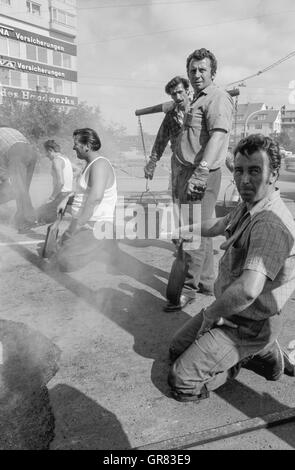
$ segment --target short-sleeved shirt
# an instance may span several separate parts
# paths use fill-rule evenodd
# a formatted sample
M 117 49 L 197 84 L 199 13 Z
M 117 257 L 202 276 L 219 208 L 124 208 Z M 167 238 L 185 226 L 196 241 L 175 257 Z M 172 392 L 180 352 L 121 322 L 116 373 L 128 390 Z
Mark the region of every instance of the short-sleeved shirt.
M 229 93 L 213 84 L 211 84 L 199 93 L 192 102 L 190 108 L 186 114 L 184 120 L 184 124 L 176 145 L 175 152 L 176 157 L 185 165 L 198 165 L 202 159 L 207 144 L 211 136 L 212 131 L 217 130 L 221 130 L 227 133 L 227 137 L 217 159 L 211 167 L 211 169 L 218 169 L 225 160 L 229 142 L 229 138 L 232 124 L 233 108 L 233 101 Z
M 16 143 L 22 142 L 27 143 L 28 143 L 27 139 L 18 131 L 16 129 L 3 127 L 2 129 L 0 126 L 0 166 L 4 168 L 8 167 L 7 166 L 7 155 L 10 148 Z
M 177 139 L 182 127 L 183 123 L 184 113 L 176 107 L 172 110 L 167 112 L 163 120 L 156 137 L 155 142 L 152 149 L 151 155 L 156 156 L 158 160 L 160 159 L 169 141 L 170 141 L 172 151 L 174 150 Z
M 226 233 L 227 241 L 221 246 L 226 250 L 219 263 L 218 277 L 215 283 L 215 293 L 217 300 L 231 284 L 240 277 L 245 269 L 253 270 L 264 274 L 267 278 L 263 291 L 253 303 L 239 315 L 246 318 L 256 320 L 263 320 L 280 312 L 295 288 L 295 225 L 292 215 L 280 197 L 279 189 L 276 189 L 270 196 L 260 201 L 248 212 L 245 203 L 239 204 L 231 213 L 226 216 Z

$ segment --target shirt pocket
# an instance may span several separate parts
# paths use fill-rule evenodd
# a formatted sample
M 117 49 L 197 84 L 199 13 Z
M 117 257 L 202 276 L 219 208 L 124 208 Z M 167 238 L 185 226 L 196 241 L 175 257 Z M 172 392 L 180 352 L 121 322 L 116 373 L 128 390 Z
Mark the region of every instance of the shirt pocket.
M 231 246 L 229 256 L 230 260 L 230 264 L 231 274 L 234 277 L 239 277 L 242 273 L 246 256 L 246 250 L 243 248 Z

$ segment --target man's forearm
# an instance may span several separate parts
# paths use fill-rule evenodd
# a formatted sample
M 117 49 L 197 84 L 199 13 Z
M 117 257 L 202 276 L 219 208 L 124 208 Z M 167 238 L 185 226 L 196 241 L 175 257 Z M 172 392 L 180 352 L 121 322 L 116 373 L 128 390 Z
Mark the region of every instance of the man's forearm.
M 213 320 L 217 320 L 221 317 L 226 318 L 230 317 L 233 315 L 238 315 L 250 306 L 255 300 L 257 296 L 250 295 L 245 288 L 244 282 L 239 279 L 227 288 L 220 298 L 214 301 L 206 310 L 206 317 L 207 317 Z
M 87 222 L 88 222 L 93 214 L 95 207 L 102 201 L 100 200 L 94 199 L 96 200 L 90 199 L 88 198 L 86 201 L 84 206 L 78 215 L 77 220 L 77 228 L 81 227 L 82 226 Z
M 215 163 L 218 159 L 227 135 L 225 132 L 219 131 L 214 131 L 211 136 L 206 146 L 203 156 L 202 160 L 205 160 L 208 164 L 209 169 L 214 166 Z

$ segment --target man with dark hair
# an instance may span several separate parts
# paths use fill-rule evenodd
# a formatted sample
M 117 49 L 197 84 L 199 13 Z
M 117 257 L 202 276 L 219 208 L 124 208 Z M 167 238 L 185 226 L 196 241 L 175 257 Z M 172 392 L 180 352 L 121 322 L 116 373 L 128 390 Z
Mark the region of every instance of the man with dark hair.
M 279 380 L 286 365 L 282 351 L 277 340 L 281 330 L 282 318 L 282 309 L 295 288 L 295 224 L 291 214 L 283 202 L 276 184 L 279 173 L 281 158 L 278 144 L 270 138 L 255 134 L 251 135 L 240 141 L 234 153 L 234 177 L 242 202 L 226 217 L 202 221 L 201 228 L 203 235 L 209 237 L 225 235 L 226 241 L 220 246 L 225 252 L 220 261 L 218 276 L 214 287 L 216 300 L 187 322 L 175 336 L 170 347 L 170 353 L 173 363 L 169 376 L 169 382 L 175 398 L 181 401 L 194 401 L 208 396 L 208 392 L 217 388 L 236 375 L 242 365 L 270 380 Z
M 73 189 L 73 169 L 69 158 L 62 154 L 61 155 L 60 146 L 55 140 L 48 140 L 42 145 L 44 145 L 46 156 L 51 162 L 51 172 L 53 183 L 52 193 L 47 202 L 38 209 L 38 222 L 45 224 L 51 223 L 55 221 L 57 216 L 57 208 L 60 203 Z
M 25 136 L 15 129 L 6 127 L 0 127 L 0 204 L 15 199 L 17 208 L 15 216 L 15 223 L 19 233 L 24 233 L 32 228 L 36 226 L 36 215 L 32 203 L 29 190 L 37 158 L 37 154 L 29 143 Z
M 170 95 L 175 104 L 174 108 L 166 113 L 158 132 L 152 149 L 151 155 L 147 164 L 144 169 L 145 178 L 152 180 L 157 163 L 160 159 L 169 141 L 170 141 L 172 151 L 174 150 L 176 141 L 183 123 L 184 114 L 189 102 L 189 98 L 188 94 L 189 88 L 189 82 L 187 79 L 180 76 L 176 76 L 167 83 L 165 87 L 165 92 Z M 172 183 L 172 196 L 174 200 L 173 168 L 173 158 L 171 161 Z
M 102 252 L 107 250 L 109 254 L 114 246 L 113 239 L 113 220 L 117 197 L 117 188 L 116 177 L 113 167 L 108 159 L 98 154 L 101 144 L 99 137 L 93 129 L 85 128 L 75 130 L 73 134 L 74 142 L 73 148 L 76 152 L 78 159 L 85 161 L 86 165 L 78 181 L 72 204 L 72 220 L 68 228 L 63 235 L 61 246 L 54 257 L 61 271 L 70 272 L 80 269 L 96 259 L 100 259 Z M 59 205 L 58 210 L 64 211 L 71 193 Z
M 183 219 L 185 224 L 192 224 L 193 205 L 201 203 L 201 219 L 205 220 L 212 217 L 220 188 L 221 178 L 221 165 L 225 161 L 232 122 L 233 108 L 233 102 L 231 96 L 213 83 L 217 68 L 217 62 L 213 53 L 203 48 L 193 52 L 187 59 L 187 71 L 190 82 L 194 90 L 194 97 L 185 116 L 183 126 L 176 143 L 173 156 L 174 165 L 173 174 L 175 189 L 175 195 L 181 205 L 187 204 L 189 208 L 187 220 Z M 199 249 L 194 248 L 192 244 L 184 244 L 186 271 L 186 277 L 178 305 L 169 302 L 163 310 L 170 311 L 179 310 L 195 299 L 197 292 L 213 296 L 214 271 L 213 248 L 212 240 L 202 237 Z

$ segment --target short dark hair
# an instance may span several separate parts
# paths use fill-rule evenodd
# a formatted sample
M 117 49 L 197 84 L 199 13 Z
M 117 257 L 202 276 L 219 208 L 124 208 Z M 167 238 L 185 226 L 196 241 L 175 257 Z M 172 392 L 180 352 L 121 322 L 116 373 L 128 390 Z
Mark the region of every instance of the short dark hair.
M 255 151 L 263 150 L 268 154 L 269 160 L 271 170 L 279 170 L 281 166 L 281 156 L 279 144 L 273 138 L 267 137 L 262 134 L 252 134 L 240 140 L 234 151 L 234 157 L 239 153 L 246 156 L 252 155 Z
M 48 140 L 43 144 L 46 151 L 47 150 L 52 150 L 56 152 L 60 152 L 61 149 L 59 144 L 54 140 L 52 139 L 53 140 Z
M 96 151 L 100 149 L 101 147 L 101 142 L 99 137 L 95 130 L 94 130 L 90 128 L 82 128 L 80 129 L 76 129 L 73 133 L 73 137 L 77 136 L 79 140 L 82 144 L 88 144 L 91 150 Z
M 171 94 L 171 90 L 177 86 L 177 85 L 182 84 L 185 90 L 187 91 L 189 88 L 189 83 L 188 79 L 185 78 L 180 76 L 176 76 L 173 78 L 166 84 L 165 89 L 166 94 L 170 95 Z
M 211 76 L 215 76 L 217 69 L 217 60 L 215 56 L 211 51 L 204 48 L 202 48 L 196 50 L 189 55 L 186 61 L 186 65 L 187 71 L 187 73 L 189 69 L 189 65 L 192 59 L 199 60 L 203 60 L 201 59 L 207 58 L 210 60 L 211 66 Z

